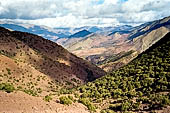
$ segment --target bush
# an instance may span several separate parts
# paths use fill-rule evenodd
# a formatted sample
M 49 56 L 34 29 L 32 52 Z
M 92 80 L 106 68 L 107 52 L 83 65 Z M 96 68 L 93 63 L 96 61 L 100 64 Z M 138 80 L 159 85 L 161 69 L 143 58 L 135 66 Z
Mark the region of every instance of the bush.
M 24 89 L 23 91 L 28 94 L 33 96 L 37 96 L 37 92 L 34 91 L 30 89 Z
M 72 94 L 72 89 L 61 88 L 60 90 L 60 94 Z
M 107 110 L 103 110 L 99 113 L 117 113 L 111 110 L 107 109 L 105 109 Z
M 125 102 L 121 104 L 121 111 L 125 111 L 130 110 L 132 106 L 131 105 L 129 102 Z
M 72 104 L 72 100 L 69 98 L 65 96 L 63 96 L 59 98 L 61 104 L 68 105 Z
M 7 92 L 8 93 L 10 93 L 14 91 L 15 89 L 13 85 L 6 83 L 1 83 L 0 86 L 0 90 L 3 90 Z
M 78 93 L 74 93 L 75 98 L 80 98 L 80 95 Z
M 80 101 L 83 105 L 87 106 L 87 108 L 91 111 L 96 111 L 96 107 L 91 103 L 89 99 L 85 98 L 81 98 L 80 100 L 79 98 L 79 103 Z
M 52 101 L 52 97 L 48 95 L 47 94 L 44 98 L 44 99 L 46 102 L 50 102 L 51 99 Z
M 72 98 L 74 97 L 69 95 L 68 98 L 73 101 L 74 99 Z

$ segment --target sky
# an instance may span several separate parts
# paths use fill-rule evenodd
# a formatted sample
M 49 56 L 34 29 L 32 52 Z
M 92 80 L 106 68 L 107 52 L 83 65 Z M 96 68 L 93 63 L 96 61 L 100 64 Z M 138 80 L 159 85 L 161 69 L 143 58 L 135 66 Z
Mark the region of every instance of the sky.
M 108 26 L 122 25 L 126 24 L 131 25 L 135 25 L 163 18 L 163 17 L 170 16 L 170 0 L 0 0 L 0 21 L 7 21 L 5 20 L 11 21 L 40 25 L 44 25 L 46 26 L 55 28 L 56 27 L 71 27 L 92 26 L 99 26 L 103 27 Z

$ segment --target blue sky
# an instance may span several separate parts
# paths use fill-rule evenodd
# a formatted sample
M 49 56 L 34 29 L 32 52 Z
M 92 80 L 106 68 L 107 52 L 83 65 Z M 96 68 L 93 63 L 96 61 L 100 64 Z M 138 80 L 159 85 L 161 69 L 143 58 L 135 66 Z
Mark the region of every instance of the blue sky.
M 146 22 L 151 21 L 162 18 L 168 16 L 170 16 L 170 0 L 0 0 L 0 21 L 4 21 L 8 20 L 17 22 L 34 24 L 39 25 L 43 25 L 51 27 L 70 27 L 91 26 L 111 26 L 127 24 L 133 25 L 140 24 Z
M 100 0 L 94 3 L 100 4 L 103 4 L 104 2 L 104 0 Z

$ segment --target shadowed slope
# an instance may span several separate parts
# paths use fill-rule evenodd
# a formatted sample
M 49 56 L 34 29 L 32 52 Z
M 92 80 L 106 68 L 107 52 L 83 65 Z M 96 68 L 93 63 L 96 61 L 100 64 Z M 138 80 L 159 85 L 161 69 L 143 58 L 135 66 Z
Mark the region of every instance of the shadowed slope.
M 78 83 L 82 84 L 82 83 L 94 80 L 100 77 L 106 73 L 101 69 L 93 65 L 82 59 L 77 57 L 55 43 L 48 40 L 42 38 L 42 37 L 27 33 L 15 31 L 12 32 L 7 30 L 3 28 L 0 28 L 0 49 L 1 53 L 12 60 L 21 62 L 30 66 L 34 68 L 38 71 L 52 78 L 53 79 L 62 83 L 62 81 L 67 82 L 68 82 L 73 85 L 74 83 L 71 79 L 75 78 L 78 82 Z

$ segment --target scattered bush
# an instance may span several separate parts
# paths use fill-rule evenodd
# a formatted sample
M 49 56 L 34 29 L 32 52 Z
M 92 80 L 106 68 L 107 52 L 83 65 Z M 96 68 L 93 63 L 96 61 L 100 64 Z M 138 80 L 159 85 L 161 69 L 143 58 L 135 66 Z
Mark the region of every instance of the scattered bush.
M 52 97 L 50 95 L 46 95 L 44 98 L 44 99 L 46 102 L 50 102 L 51 99 L 52 101 Z
M 65 96 L 63 96 L 59 98 L 61 104 L 68 105 L 72 104 L 72 100 L 69 98 Z

